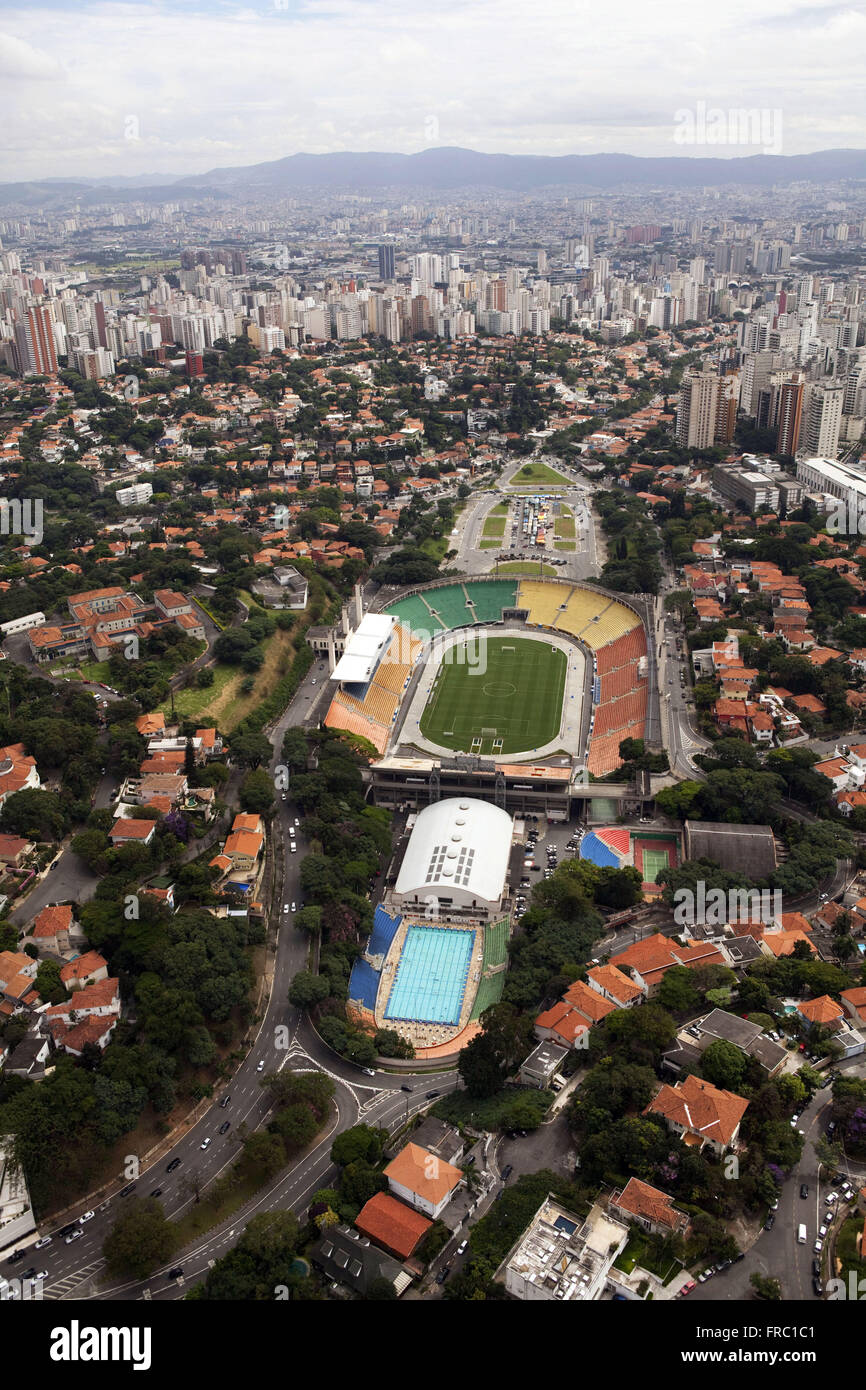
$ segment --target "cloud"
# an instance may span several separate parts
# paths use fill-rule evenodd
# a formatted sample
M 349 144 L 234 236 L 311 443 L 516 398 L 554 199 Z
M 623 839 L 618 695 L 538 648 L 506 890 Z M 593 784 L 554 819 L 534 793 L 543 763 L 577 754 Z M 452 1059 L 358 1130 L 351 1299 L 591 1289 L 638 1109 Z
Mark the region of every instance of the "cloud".
M 606 0 L 601 23 L 591 0 L 441 0 L 435 5 L 407 5 L 404 0 L 234 0 L 75 0 L 33 0 L 14 9 L 6 0 L 0 44 L 0 83 L 0 179 L 113 172 L 205 173 L 209 167 L 260 162 L 297 152 L 341 149 L 413 151 L 429 145 L 430 117 L 438 121 L 437 143 L 506 152 L 562 153 L 601 150 L 668 155 L 676 111 L 697 106 L 782 109 L 788 153 L 866 142 L 866 117 L 860 87 L 866 59 L 866 16 L 833 0 L 790 11 L 790 0 L 727 0 L 726 6 L 705 9 L 688 0 Z M 134 114 L 143 139 L 124 140 L 125 121 Z M 784 43 L 767 27 L 785 21 Z M 63 85 L 46 101 L 46 79 Z
M 5 33 L 0 33 L 0 78 L 13 80 L 42 81 L 56 80 L 64 75 L 62 64 L 41 49 L 36 48 L 29 43 Z

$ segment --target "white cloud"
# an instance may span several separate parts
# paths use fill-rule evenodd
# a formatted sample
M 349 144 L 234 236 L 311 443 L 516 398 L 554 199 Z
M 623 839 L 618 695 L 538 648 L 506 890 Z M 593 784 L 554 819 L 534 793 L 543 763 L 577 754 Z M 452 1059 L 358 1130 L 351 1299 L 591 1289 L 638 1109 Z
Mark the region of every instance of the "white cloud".
M 690 0 L 608 0 L 602 9 L 586 0 L 438 0 L 435 5 L 407 5 L 404 0 L 289 0 L 284 9 L 271 0 L 259 4 L 135 2 L 34 0 L 30 6 L 4 9 L 0 74 L 16 79 L 0 87 L 0 178 L 152 171 L 184 173 L 333 149 L 418 150 L 428 145 L 429 117 L 439 120 L 437 143 L 525 153 L 621 151 L 637 154 L 671 154 L 675 112 L 703 101 L 709 106 L 781 108 L 785 122 L 785 154 L 866 142 L 866 116 L 860 88 L 866 56 L 866 15 L 832 0 L 791 11 L 789 0 L 731 0 L 723 7 L 699 7 Z M 125 120 L 137 116 L 143 139 L 124 140 Z M 46 102 L 46 79 L 56 85 Z

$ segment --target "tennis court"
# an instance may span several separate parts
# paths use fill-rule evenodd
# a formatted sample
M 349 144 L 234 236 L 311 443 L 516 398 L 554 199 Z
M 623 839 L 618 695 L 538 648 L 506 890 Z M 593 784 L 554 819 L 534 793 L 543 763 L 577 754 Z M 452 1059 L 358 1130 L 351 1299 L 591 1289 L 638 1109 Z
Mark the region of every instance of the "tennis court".
M 560 728 L 568 659 L 561 650 L 542 640 L 508 637 L 496 638 L 485 636 L 483 665 L 470 666 L 467 661 L 442 662 L 420 722 L 421 732 L 434 742 L 449 749 L 488 755 L 506 755 L 538 748 L 557 737 Z
M 669 858 L 667 851 L 644 849 L 642 859 L 643 881 L 650 883 L 654 883 L 662 869 L 668 868 Z
M 446 928 L 411 926 L 408 930 L 385 1013 L 386 1019 L 447 1024 L 454 1025 L 459 1021 L 475 939 L 475 932 Z

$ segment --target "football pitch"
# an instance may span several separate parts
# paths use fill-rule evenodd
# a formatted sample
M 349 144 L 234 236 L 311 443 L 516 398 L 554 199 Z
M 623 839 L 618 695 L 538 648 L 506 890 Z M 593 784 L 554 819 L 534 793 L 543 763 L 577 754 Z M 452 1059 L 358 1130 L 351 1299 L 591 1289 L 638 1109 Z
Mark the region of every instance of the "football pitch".
M 560 728 L 567 667 L 566 655 L 546 641 L 508 637 L 486 637 L 486 662 L 474 666 L 459 662 L 456 648 L 440 666 L 420 722 L 421 732 L 432 741 L 452 750 L 495 756 L 528 751 L 540 747 L 557 737 Z M 477 661 L 478 652 L 473 643 L 470 653 L 472 660 Z

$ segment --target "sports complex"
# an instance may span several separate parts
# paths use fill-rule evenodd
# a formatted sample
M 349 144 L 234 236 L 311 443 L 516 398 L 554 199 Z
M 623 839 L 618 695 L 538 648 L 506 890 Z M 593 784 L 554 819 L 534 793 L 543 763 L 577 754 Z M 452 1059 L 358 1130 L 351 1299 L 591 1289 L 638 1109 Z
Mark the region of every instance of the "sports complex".
M 407 833 L 388 872 L 390 891 L 376 910 L 372 933 L 351 974 L 348 1006 L 356 1019 L 371 1028 L 395 1028 L 412 1042 L 419 1057 L 447 1056 L 478 1032 L 480 1013 L 502 996 L 511 928 L 511 870 L 525 838 L 525 816 L 541 812 L 548 820 L 568 820 L 576 808 L 587 820 L 608 821 L 641 806 L 626 801 L 635 788 L 589 782 L 617 771 L 622 739 L 654 737 L 654 656 L 639 603 L 588 584 L 556 579 L 472 578 L 379 592 L 375 610 L 364 615 L 358 590 L 350 620 L 327 634 L 332 697 L 323 723 L 356 736 L 372 747 L 369 791 L 374 801 L 408 812 Z M 604 831 L 585 837 L 584 856 L 602 864 L 639 867 L 649 896 L 662 866 L 676 863 L 678 845 L 622 831 L 612 844 Z

